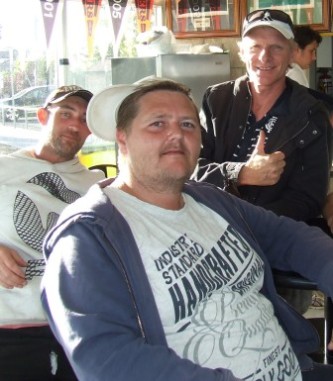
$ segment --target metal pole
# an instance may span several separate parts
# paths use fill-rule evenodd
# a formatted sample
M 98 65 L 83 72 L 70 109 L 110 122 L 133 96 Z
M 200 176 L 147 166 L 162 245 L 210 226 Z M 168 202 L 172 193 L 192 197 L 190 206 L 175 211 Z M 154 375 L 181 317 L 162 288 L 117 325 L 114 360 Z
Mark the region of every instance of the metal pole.
M 16 127 L 16 119 L 15 115 L 16 113 L 14 95 L 14 65 L 13 48 L 10 48 L 9 51 L 9 56 L 10 74 L 11 90 L 12 102 L 11 100 L 12 106 L 12 113 L 14 121 L 14 127 Z M 8 111 L 9 113 L 9 108 Z
M 11 95 L 13 98 L 14 94 L 14 79 L 13 75 L 14 69 L 13 49 L 14 48 L 10 48 L 9 51 L 9 61 L 10 73 L 11 91 Z M 12 99 L 12 104 L 13 108 L 15 106 L 14 99 Z
M 64 0 L 63 3 L 61 26 L 62 42 L 62 56 L 59 60 L 59 85 L 64 85 L 68 84 L 69 74 L 69 59 L 67 56 L 68 52 L 67 51 L 67 0 Z

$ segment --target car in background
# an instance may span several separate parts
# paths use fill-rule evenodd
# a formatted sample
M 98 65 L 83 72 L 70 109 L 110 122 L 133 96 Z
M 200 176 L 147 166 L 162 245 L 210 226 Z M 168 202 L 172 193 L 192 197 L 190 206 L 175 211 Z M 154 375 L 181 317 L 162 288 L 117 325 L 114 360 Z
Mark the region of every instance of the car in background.
M 23 117 L 23 118 L 30 112 L 35 112 L 38 107 L 42 106 L 49 93 L 57 87 L 54 85 L 45 85 L 41 86 L 35 86 L 26 88 L 15 94 L 12 97 L 0 99 L 0 110 L 5 121 L 15 121 Z

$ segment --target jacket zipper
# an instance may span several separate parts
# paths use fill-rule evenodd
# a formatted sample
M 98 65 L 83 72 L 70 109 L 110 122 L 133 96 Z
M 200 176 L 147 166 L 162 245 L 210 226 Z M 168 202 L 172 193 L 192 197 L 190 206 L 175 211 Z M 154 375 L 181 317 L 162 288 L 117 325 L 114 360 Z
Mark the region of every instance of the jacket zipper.
M 136 313 L 136 317 L 137 321 L 142 337 L 146 340 L 146 335 L 143 326 L 138 309 L 135 299 L 133 290 L 129 281 L 127 273 L 124 265 L 120 255 L 113 245 L 109 243 L 112 248 L 117 256 L 121 267 L 125 282 L 126 282 L 129 293 Z

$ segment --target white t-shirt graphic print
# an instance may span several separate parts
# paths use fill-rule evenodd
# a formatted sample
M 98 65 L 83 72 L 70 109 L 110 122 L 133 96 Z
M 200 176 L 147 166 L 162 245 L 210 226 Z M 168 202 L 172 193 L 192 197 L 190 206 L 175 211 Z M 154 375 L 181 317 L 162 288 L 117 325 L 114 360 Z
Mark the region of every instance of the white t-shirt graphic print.
M 102 172 L 89 171 L 80 163 L 77 157 L 69 161 L 58 163 L 53 163 L 33 157 L 30 149 L 24 149 L 8 155 L 0 155 L 0 243 L 17 251 L 27 263 L 25 274 L 27 282 L 26 287 L 9 289 L 0 286 L 0 326 L 9 328 L 42 325 L 47 325 L 46 316 L 40 300 L 40 283 L 44 273 L 45 265 L 42 250 L 42 246 L 45 235 L 55 224 L 60 214 L 66 206 L 87 192 L 92 185 L 103 178 Z
M 245 380 L 262 380 L 301 381 L 301 374 L 296 357 L 285 334 L 274 315 L 272 304 L 259 292 L 262 286 L 264 273 L 262 260 L 238 232 L 233 229 L 225 220 L 213 211 L 184 194 L 185 207 L 178 211 L 166 210 L 143 202 L 117 189 L 110 187 L 104 190 L 129 223 L 138 246 L 156 301 L 168 344 L 180 356 L 203 366 L 213 368 L 223 367 L 231 369 L 236 376 Z

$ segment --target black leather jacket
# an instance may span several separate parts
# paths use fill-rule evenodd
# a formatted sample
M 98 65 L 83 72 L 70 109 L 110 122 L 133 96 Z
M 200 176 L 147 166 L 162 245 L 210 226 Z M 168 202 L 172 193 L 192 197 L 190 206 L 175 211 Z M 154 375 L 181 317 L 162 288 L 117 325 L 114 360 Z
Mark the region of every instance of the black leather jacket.
M 331 163 L 330 146 L 330 126 L 327 112 L 321 103 L 310 95 L 306 88 L 287 78 L 291 91 L 287 107 L 279 110 L 278 119 L 273 131 L 266 142 L 265 151 L 269 153 L 280 150 L 286 154 L 286 166 L 278 183 L 273 186 L 239 186 L 238 189 L 242 198 L 256 205 L 260 205 L 278 214 L 305 221 L 320 215 L 327 193 Z M 236 146 L 240 141 L 247 121 L 252 99 L 247 83 L 248 79 L 245 75 L 235 81 L 231 81 L 209 87 L 204 96 L 201 114 L 202 118 L 202 148 L 197 169 L 193 177 L 196 181 L 206 181 L 224 187 L 226 176 L 237 184 L 238 175 L 242 165 L 231 160 Z

